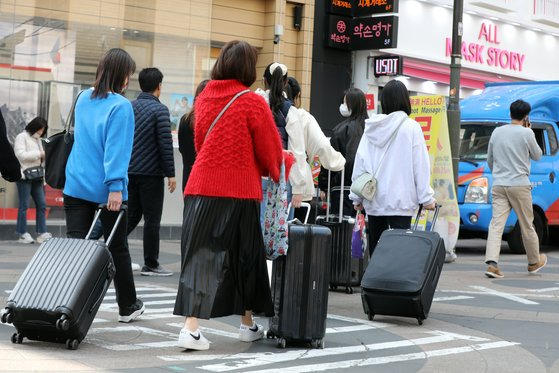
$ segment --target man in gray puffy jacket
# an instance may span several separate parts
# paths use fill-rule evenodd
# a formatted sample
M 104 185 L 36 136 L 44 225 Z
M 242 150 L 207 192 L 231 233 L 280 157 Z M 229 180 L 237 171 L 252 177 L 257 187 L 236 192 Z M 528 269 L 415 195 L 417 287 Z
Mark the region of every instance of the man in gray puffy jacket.
M 135 117 L 135 129 L 133 149 L 129 167 L 128 204 L 129 208 L 128 221 L 128 234 L 137 226 L 143 215 L 144 219 L 143 244 L 144 254 L 144 265 L 141 270 L 141 275 L 152 276 L 169 276 L 173 273 L 161 267 L 158 261 L 159 253 L 159 233 L 164 197 L 164 178 L 168 177 L 167 188 L 172 193 L 176 187 L 173 150 L 169 112 L 168 108 L 159 101 L 163 75 L 157 68 L 145 68 L 139 74 L 139 82 L 142 92 L 132 103 Z

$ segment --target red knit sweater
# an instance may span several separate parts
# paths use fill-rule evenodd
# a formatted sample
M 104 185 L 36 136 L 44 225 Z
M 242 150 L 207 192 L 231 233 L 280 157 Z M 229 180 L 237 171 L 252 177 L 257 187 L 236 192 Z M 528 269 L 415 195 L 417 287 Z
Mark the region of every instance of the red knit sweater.
M 209 82 L 203 91 L 197 98 L 195 104 L 195 146 L 197 154 L 184 194 L 192 195 L 262 200 L 261 176 L 270 176 L 277 181 L 283 156 L 280 138 L 269 107 L 263 98 L 251 92 L 242 95 L 232 104 L 216 124 L 206 139 L 204 139 L 209 127 L 218 114 L 234 95 L 248 88 L 237 80 L 215 80 Z

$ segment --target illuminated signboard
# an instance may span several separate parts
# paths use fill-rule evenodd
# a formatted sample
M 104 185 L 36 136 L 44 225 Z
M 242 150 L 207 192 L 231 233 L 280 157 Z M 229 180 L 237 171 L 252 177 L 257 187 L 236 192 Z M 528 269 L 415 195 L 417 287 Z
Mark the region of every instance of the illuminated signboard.
M 392 13 L 398 13 L 399 0 L 327 0 L 329 5 L 328 8 L 329 13 L 347 16 L 361 16 L 377 14 Z
M 386 76 L 390 76 L 401 75 L 403 70 L 403 58 L 400 56 L 392 56 L 380 56 L 372 58 L 372 69 L 375 77 Z
M 353 18 L 331 15 L 329 17 L 329 26 L 327 38 L 327 45 L 330 47 L 349 50 L 363 50 L 372 49 L 397 48 L 398 22 L 398 16 L 390 16 Z

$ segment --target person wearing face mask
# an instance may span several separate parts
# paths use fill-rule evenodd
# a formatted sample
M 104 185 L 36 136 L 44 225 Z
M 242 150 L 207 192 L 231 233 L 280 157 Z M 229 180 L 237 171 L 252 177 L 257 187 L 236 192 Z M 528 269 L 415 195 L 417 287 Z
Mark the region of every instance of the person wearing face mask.
M 22 177 L 17 183 L 19 202 L 16 230 L 19 236 L 18 242 L 27 244 L 35 242 L 33 238 L 27 231 L 27 213 L 29 202 L 31 196 L 36 206 L 36 220 L 37 242 L 41 243 L 53 236 L 46 229 L 46 204 L 44 188 L 44 180 L 40 173 L 35 175 L 25 171 L 35 169 L 42 168 L 45 157 L 45 153 L 42 145 L 41 138 L 46 132 L 47 128 L 47 122 L 44 118 L 36 117 L 27 124 L 24 131 L 17 135 L 14 142 L 14 152 L 21 165 Z
M 343 102 L 339 108 L 340 114 L 346 119 L 334 127 L 330 141 L 333 148 L 341 153 L 346 160 L 345 167 L 345 176 L 344 185 L 348 187 L 344 194 L 348 195 L 351 182 L 351 176 L 353 169 L 355 157 L 360 141 L 364 131 L 365 120 L 368 118 L 365 94 L 360 89 L 354 88 L 350 88 L 345 92 Z M 319 184 L 322 200 L 326 199 L 325 193 L 328 186 L 328 170 L 322 169 L 319 178 Z M 344 198 L 343 215 L 352 217 L 355 213 L 352 202 L 348 198 Z M 339 211 L 339 192 L 332 192 L 330 200 L 331 206 L 330 211 L 334 212 Z M 336 172 L 331 175 L 330 187 L 339 186 L 341 182 L 341 172 Z

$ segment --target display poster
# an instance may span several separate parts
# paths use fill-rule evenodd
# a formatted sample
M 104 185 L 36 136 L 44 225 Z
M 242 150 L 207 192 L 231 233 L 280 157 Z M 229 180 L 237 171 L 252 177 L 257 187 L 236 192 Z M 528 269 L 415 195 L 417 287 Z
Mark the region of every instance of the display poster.
M 435 197 L 438 204 L 442 205 L 434 230 L 439 233 L 444 240 L 446 251 L 454 251 L 458 237 L 460 217 L 455 190 L 448 126 L 446 107 L 446 101 L 444 96 L 411 96 L 412 111 L 410 117 L 419 123 L 423 131 L 429 154 L 431 166 L 431 184 L 435 192 Z M 425 215 L 420 223 L 424 228 L 427 224 Z

